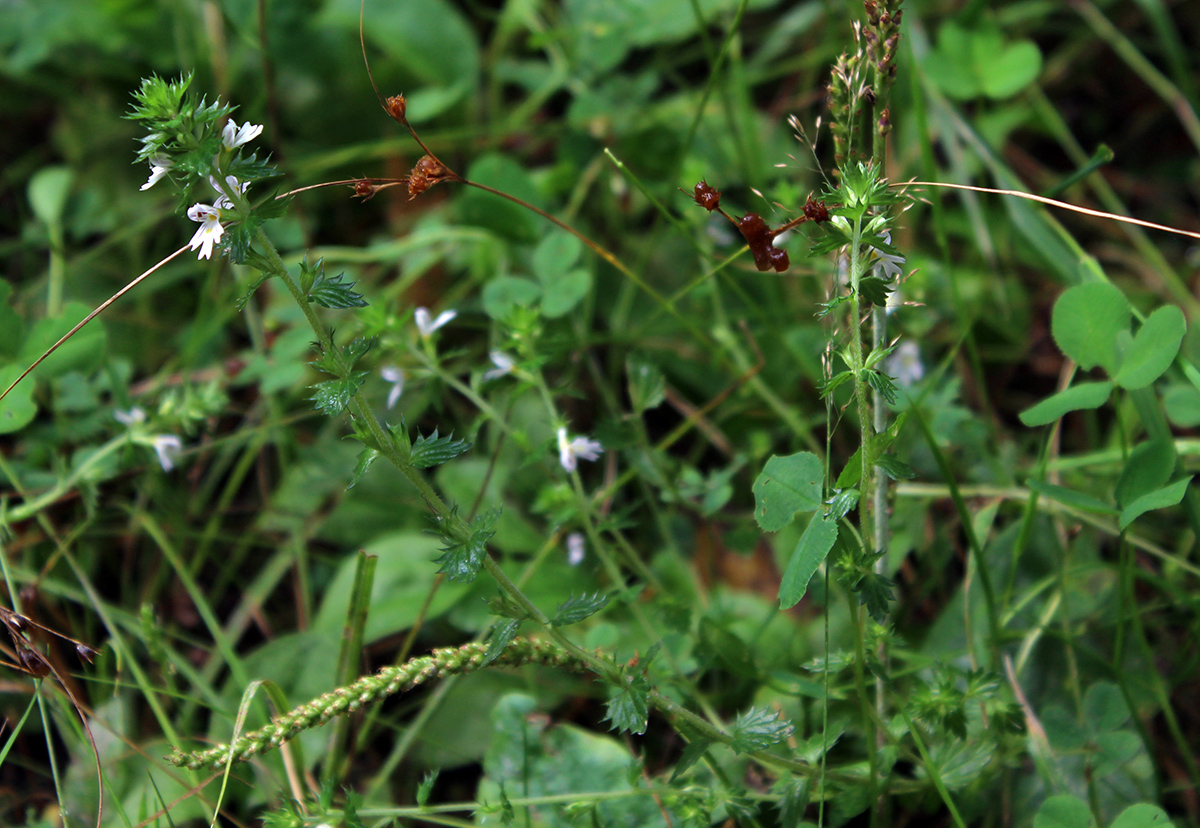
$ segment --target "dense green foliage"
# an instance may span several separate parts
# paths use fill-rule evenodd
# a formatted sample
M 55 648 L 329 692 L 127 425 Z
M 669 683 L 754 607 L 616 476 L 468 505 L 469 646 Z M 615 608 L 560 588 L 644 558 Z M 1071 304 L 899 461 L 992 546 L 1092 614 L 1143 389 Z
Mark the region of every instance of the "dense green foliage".
M 0 402 L 0 621 L 0 825 L 96 825 L 102 776 L 105 825 L 749 825 L 1200 826 L 1200 501 L 1190 483 L 1200 455 L 1200 350 L 1194 240 L 997 194 L 895 185 L 912 179 L 1018 190 L 1193 231 L 1200 183 L 1199 8 L 1162 1 L 907 2 L 902 22 L 859 0 L 366 0 L 361 48 L 357 0 L 0 0 L 0 250 L 0 391 L 91 311 L 140 274 L 172 257 L 54 352 Z

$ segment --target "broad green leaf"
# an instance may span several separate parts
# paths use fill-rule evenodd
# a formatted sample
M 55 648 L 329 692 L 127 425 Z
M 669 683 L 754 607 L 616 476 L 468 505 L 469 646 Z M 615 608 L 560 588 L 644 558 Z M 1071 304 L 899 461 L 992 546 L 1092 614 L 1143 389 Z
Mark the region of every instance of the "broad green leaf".
M 991 98 L 1002 99 L 1015 95 L 1035 80 L 1042 70 L 1042 56 L 1036 44 L 1029 40 L 1021 40 L 998 48 L 988 49 L 981 54 L 978 50 L 980 39 L 976 38 L 976 63 L 984 70 L 980 72 L 984 94 Z
M 105 357 L 108 339 L 102 320 L 94 319 L 65 342 L 32 373 L 30 378 L 49 379 L 76 370 L 86 374 L 101 365 Z M 33 325 L 21 348 L 16 362 L 22 365 L 22 370 L 38 358 L 57 341 L 91 312 L 92 308 L 80 302 L 68 302 L 57 316 L 40 319 Z
M 23 428 L 35 418 L 38 409 L 33 400 L 34 383 L 32 378 L 26 378 L 23 382 L 15 387 L 0 403 L 0 434 L 12 433 Z M 11 364 L 0 368 L 0 392 L 7 388 L 25 369 L 19 364 Z
M 787 609 L 798 603 L 805 594 L 810 579 L 825 559 L 837 538 L 837 523 L 827 520 L 821 515 L 815 515 L 811 521 L 797 544 L 781 581 L 779 596 L 781 609 Z
M 801 452 L 781 457 L 773 454 L 752 486 L 756 501 L 755 516 L 757 523 L 765 531 L 774 532 L 788 526 L 797 512 L 815 510 L 821 505 L 822 495 L 823 467 L 819 458 L 811 452 Z
M 533 273 L 542 284 L 546 285 L 571 269 L 579 259 L 582 251 L 582 242 L 575 236 L 560 230 L 555 230 L 540 241 L 533 252 L 532 261 Z
M 40 170 L 31 177 L 28 186 L 28 195 L 31 206 L 35 214 L 41 221 L 50 226 L 61 225 L 64 211 L 72 180 L 72 173 L 69 167 L 62 166 L 50 166 Z
M 1186 330 L 1186 324 L 1181 310 L 1172 304 L 1158 308 L 1152 313 L 1138 331 L 1129 350 L 1125 353 L 1119 370 L 1114 379 L 1117 384 L 1128 389 L 1144 388 L 1162 375 L 1175 359 Z
M 1095 828 L 1095 821 L 1087 804 L 1078 798 L 1070 795 L 1052 796 L 1044 802 L 1034 818 L 1034 828 Z
M 1200 390 L 1188 383 L 1177 383 L 1169 387 L 1163 394 L 1163 403 L 1166 415 L 1173 424 L 1181 428 L 1192 428 L 1200 424 Z
M 499 657 L 515 637 L 521 622 L 519 619 L 509 619 L 494 628 L 490 636 L 488 649 L 482 662 L 482 666 L 486 666 Z
M 439 540 L 435 535 L 417 531 L 401 531 L 377 537 L 364 548 L 364 553 L 378 557 L 371 593 L 370 608 L 364 631 L 364 641 L 372 642 L 407 629 L 421 614 L 427 598 L 430 602 L 423 615 L 428 620 L 437 619 L 468 592 L 470 586 L 445 583 L 433 591 L 436 573 L 428 561 L 438 550 Z M 340 636 L 352 590 L 354 569 L 354 555 L 343 559 L 327 588 L 313 624 L 313 630 L 335 639 Z
M 1156 491 L 1142 496 L 1123 510 L 1118 524 L 1122 530 L 1126 529 L 1135 519 L 1145 513 L 1150 511 L 1175 505 L 1181 501 L 1192 478 L 1189 476 Z
M 590 292 L 592 285 L 592 279 L 590 271 L 580 268 L 560 275 L 544 283 L 542 289 L 541 308 L 543 315 L 549 318 L 557 318 L 565 315 L 575 308 Z
M 1126 723 L 1131 715 L 1124 696 L 1119 687 L 1111 682 L 1099 681 L 1088 687 L 1083 702 L 1083 718 L 1094 733 L 1099 733 L 1116 730 Z
M 1084 409 L 1094 409 L 1104 404 L 1110 396 L 1113 388 L 1113 382 L 1088 382 L 1073 386 L 1048 398 L 1019 414 L 1019 418 L 1026 426 L 1033 427 L 1044 425 L 1053 422 L 1069 412 Z
M 1040 480 L 1030 479 L 1026 481 L 1027 487 L 1043 496 L 1079 510 L 1096 513 L 1116 515 L 1118 510 L 1095 497 L 1064 487 L 1047 483 Z
M 1130 806 L 1120 813 L 1112 823 L 1110 828 L 1168 828 L 1173 825 L 1166 812 L 1157 806 L 1149 803 L 1138 803 Z
M 541 296 L 542 290 L 538 284 L 528 279 L 509 276 L 500 276 L 488 282 L 482 293 L 482 301 L 485 312 L 494 320 L 502 320 L 508 317 L 514 308 L 520 306 L 528 307 L 534 305 Z
M 1131 451 L 1115 487 L 1116 502 L 1122 507 L 1127 506 L 1142 496 L 1160 488 L 1169 480 L 1176 464 L 1176 454 L 1173 441 L 1167 436 L 1162 439 L 1145 441 L 1139 444 Z
M 520 242 L 531 242 L 537 239 L 543 221 L 528 209 L 500 196 L 473 187 L 461 193 L 457 201 L 460 220 L 465 224 L 486 228 L 506 238 Z M 521 199 L 538 207 L 545 207 L 544 200 L 527 171 L 509 156 L 492 152 L 479 157 L 468 169 L 467 177 L 471 180 Z
M 1129 329 L 1131 309 L 1122 291 L 1107 282 L 1093 282 L 1073 287 L 1064 292 L 1055 303 L 1052 315 L 1052 334 L 1061 351 L 1076 362 L 1084 371 L 1100 365 L 1112 376 L 1116 370 L 1116 342 L 1118 334 Z

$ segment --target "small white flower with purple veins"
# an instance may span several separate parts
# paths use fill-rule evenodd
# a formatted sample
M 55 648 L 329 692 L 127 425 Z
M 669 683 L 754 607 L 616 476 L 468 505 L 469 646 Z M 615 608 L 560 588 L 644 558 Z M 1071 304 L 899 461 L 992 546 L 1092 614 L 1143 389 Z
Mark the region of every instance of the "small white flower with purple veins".
M 515 360 L 509 355 L 501 351 L 494 350 L 489 353 L 489 358 L 495 367 L 486 371 L 482 377 L 483 381 L 487 381 L 504 376 L 512 372 L 515 366 Z
M 568 552 L 567 557 L 568 564 L 572 566 L 577 566 L 584 560 L 586 552 L 585 536 L 579 532 L 572 532 L 567 536 L 566 543 Z
M 199 250 L 198 258 L 210 259 L 213 247 L 221 238 L 224 232 L 221 222 L 222 209 L 228 209 L 232 206 L 226 199 L 218 199 L 218 205 L 196 204 L 188 209 L 187 214 L 190 219 L 201 224 L 200 228 L 195 232 L 189 243 L 190 250 Z
M 174 435 L 158 435 L 152 438 L 152 444 L 162 468 L 166 472 L 172 471 L 175 461 L 182 452 L 182 444 L 180 438 Z
M 398 367 L 392 366 L 381 368 L 381 374 L 386 381 L 391 384 L 387 400 L 386 406 L 389 410 L 393 408 L 401 396 L 406 379 L 406 375 L 404 371 Z
M 921 358 L 919 347 L 915 340 L 907 339 L 900 344 L 897 348 L 888 358 L 886 363 L 888 374 L 894 377 L 896 381 L 901 387 L 909 388 L 924 377 L 924 368 Z
M 903 272 L 902 267 L 907 260 L 903 257 L 889 254 L 871 247 L 873 266 L 879 268 L 885 280 L 901 276 Z M 881 234 L 887 244 L 891 246 L 891 235 L 889 230 Z
M 414 318 L 419 331 L 422 338 L 427 339 L 437 330 L 451 321 L 457 316 L 457 312 L 453 310 L 447 310 L 438 315 L 436 319 L 432 319 L 429 310 L 424 307 L 418 307 L 415 311 Z
M 247 143 L 259 135 L 263 130 L 263 125 L 254 125 L 247 121 L 239 128 L 233 118 L 229 118 L 222 132 L 222 143 L 226 148 L 231 150 Z
M 151 167 L 151 174 L 147 182 L 140 187 L 140 191 L 144 191 L 155 185 L 173 166 L 173 162 L 170 158 L 160 155 L 154 155 L 149 159 Z
M 560 427 L 557 431 L 557 439 L 561 466 L 568 472 L 574 472 L 577 468 L 578 459 L 592 461 L 596 460 L 603 449 L 601 444 L 584 436 L 577 436 L 569 441 L 566 427 Z

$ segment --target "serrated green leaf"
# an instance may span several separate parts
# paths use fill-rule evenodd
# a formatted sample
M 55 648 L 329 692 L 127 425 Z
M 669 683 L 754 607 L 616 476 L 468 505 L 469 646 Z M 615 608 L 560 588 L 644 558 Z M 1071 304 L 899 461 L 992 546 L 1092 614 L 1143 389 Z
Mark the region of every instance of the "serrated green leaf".
M 790 721 L 783 719 L 779 711 L 765 708 L 752 708 L 738 716 L 731 730 L 732 740 L 730 747 L 736 752 L 743 753 L 764 749 L 787 739 L 796 730 Z
M 363 299 L 363 295 L 352 290 L 355 282 L 344 282 L 344 272 L 332 277 L 326 277 L 323 269 L 318 261 L 319 271 L 307 295 L 309 300 L 322 307 L 333 309 L 342 309 L 356 307 L 365 307 L 369 304 Z
M 880 469 L 892 480 L 906 480 L 915 478 L 916 474 L 914 470 L 907 464 L 897 458 L 893 455 L 885 455 L 878 458 L 875 466 Z
M 1124 353 L 1120 368 L 1113 381 L 1121 387 L 1132 390 L 1145 387 L 1161 376 L 1174 361 L 1186 330 L 1186 323 L 1180 309 L 1172 304 L 1158 308 L 1152 313 L 1137 332 L 1129 349 Z
M 864 373 L 867 384 L 876 392 L 883 396 L 886 401 L 890 404 L 895 404 L 896 400 L 896 386 L 894 381 L 888 376 L 878 371 L 872 370 L 865 370 Z
M 1029 427 L 1033 427 L 1050 424 L 1071 411 L 1097 408 L 1108 400 L 1114 387 L 1112 382 L 1088 382 L 1078 384 L 1061 392 L 1057 393 L 1019 414 L 1022 423 Z
M 826 520 L 835 523 L 843 518 L 850 511 L 857 506 L 861 493 L 856 489 L 847 489 L 838 493 L 827 501 L 829 508 Z
M 755 519 L 764 531 L 775 532 L 791 523 L 797 512 L 817 510 L 821 503 L 824 471 L 820 459 L 810 452 L 801 452 L 782 457 L 772 455 L 753 485 L 753 490 L 756 502 Z
M 469 582 L 474 580 L 482 566 L 486 551 L 486 545 L 494 533 L 494 527 L 501 511 L 497 508 L 477 516 L 470 526 L 470 534 L 465 540 L 454 542 L 443 548 L 444 554 L 434 561 L 440 565 L 438 572 L 446 575 L 453 582 Z
M 316 392 L 310 399 L 314 401 L 316 407 L 328 416 L 335 416 L 341 413 L 348 405 L 350 400 L 367 376 L 367 372 L 357 372 L 344 379 L 336 379 L 316 384 L 310 387 Z
M 858 595 L 860 603 L 865 605 L 870 616 L 879 624 L 885 624 L 887 619 L 889 604 L 894 598 L 892 588 L 896 583 L 890 578 L 877 573 L 870 573 L 863 576 L 854 588 L 854 592 Z
M 556 614 L 550 621 L 551 626 L 565 626 L 577 623 L 583 620 L 604 608 L 610 600 L 610 595 L 598 593 L 590 595 L 585 594 L 571 596 L 557 608 Z
M 342 349 L 344 357 L 348 366 L 352 368 L 358 361 L 374 347 L 378 340 L 378 337 L 360 337 L 353 340 Z
M 416 468 L 428 468 L 442 464 L 468 451 L 474 444 L 467 441 L 454 441 L 453 434 L 439 439 L 437 429 L 428 438 L 418 434 L 417 440 L 412 445 L 410 455 L 410 463 Z
M 260 286 L 275 275 L 261 267 L 267 261 L 256 251 L 252 249 L 247 252 L 246 263 L 252 266 L 259 267 L 260 275 L 253 280 L 244 294 L 235 301 L 236 308 L 239 312 L 243 311 L 246 305 Z
M 648 702 L 649 684 L 642 673 L 638 672 L 633 675 L 624 677 L 625 685 L 617 689 L 607 702 L 605 719 L 612 722 L 611 729 L 621 732 L 628 732 L 641 735 L 645 732 L 648 722 L 649 700 Z
M 779 591 L 780 609 L 786 609 L 792 607 L 802 599 L 812 576 L 825 559 L 837 538 L 837 524 L 818 514 L 812 519 L 799 540 L 782 578 Z
M 800 825 L 809 802 L 813 781 L 807 778 L 791 776 L 783 776 L 774 787 L 774 792 L 779 794 L 778 806 L 780 814 L 779 825 L 784 826 L 796 826 Z
M 481 567 L 486 553 L 486 541 L 478 541 L 473 537 L 465 541 L 442 548 L 445 553 L 434 560 L 439 566 L 438 573 L 446 575 L 451 582 L 470 582 L 476 578 Z
M 355 486 L 367 471 L 373 463 L 381 455 L 378 450 L 371 448 L 365 448 L 358 455 L 355 468 L 350 481 L 346 487 L 347 491 Z
M 1119 521 L 1120 529 L 1124 530 L 1136 519 L 1147 512 L 1176 505 L 1181 501 L 1192 479 L 1191 475 L 1165 487 L 1140 497 L 1122 511 Z
M 819 394 L 822 399 L 826 397 L 839 386 L 853 378 L 853 374 L 850 370 L 845 370 L 827 380 L 822 380 L 818 385 Z
M 514 639 L 521 622 L 516 619 L 510 619 L 493 628 L 489 641 L 489 645 L 480 666 L 487 666 L 497 659 Z
M 1061 351 L 1076 362 L 1084 371 L 1100 365 L 1111 375 L 1115 374 L 1117 357 L 1116 344 L 1118 334 L 1129 329 L 1131 309 L 1123 293 L 1113 285 L 1101 281 L 1073 287 L 1064 292 L 1055 303 L 1052 315 L 1052 334 Z
M 880 307 L 886 307 L 889 295 L 894 289 L 882 278 L 872 276 L 862 278 L 859 283 L 859 294 L 872 305 Z

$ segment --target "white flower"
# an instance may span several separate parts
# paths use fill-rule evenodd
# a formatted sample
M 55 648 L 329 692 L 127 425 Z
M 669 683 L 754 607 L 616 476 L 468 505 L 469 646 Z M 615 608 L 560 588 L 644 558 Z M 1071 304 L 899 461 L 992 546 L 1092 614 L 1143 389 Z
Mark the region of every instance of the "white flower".
M 223 129 L 222 136 L 222 141 L 225 147 L 230 150 L 243 145 L 254 139 L 263 131 L 263 125 L 254 125 L 247 121 L 239 128 L 234 119 L 230 118 Z
M 880 269 L 885 279 L 902 276 L 902 267 L 906 261 L 904 257 L 888 254 L 875 248 L 871 248 L 871 253 L 874 266 Z M 881 234 L 887 244 L 891 245 L 891 235 L 889 230 Z
M 218 205 L 196 204 L 189 208 L 187 214 L 190 219 L 201 223 L 200 228 L 194 234 L 189 243 L 191 250 L 200 250 L 197 258 L 210 259 L 214 244 L 221 240 L 224 230 L 221 224 L 221 211 L 233 206 L 225 199 L 218 199 Z
M 489 353 L 489 358 L 495 367 L 486 371 L 481 378 L 486 381 L 504 376 L 512 372 L 515 366 L 515 360 L 509 355 L 501 351 L 494 350 Z
M 117 410 L 114 413 L 114 418 L 119 422 L 127 426 L 130 426 L 144 422 L 146 418 L 144 410 L 137 406 L 135 406 L 127 411 Z
M 179 436 L 169 435 L 158 435 L 152 438 L 152 444 L 161 466 L 165 472 L 174 468 L 175 460 L 182 451 L 182 444 Z
M 908 339 L 902 342 L 888 358 L 886 363 L 888 374 L 894 377 L 899 385 L 906 388 L 910 387 L 923 378 L 924 372 L 924 367 L 921 360 L 919 347 L 915 340 Z
M 229 190 L 239 193 L 245 193 L 248 187 L 250 182 L 239 182 L 234 175 L 229 175 L 225 177 L 225 182 Z M 219 196 L 219 200 L 223 200 L 227 202 L 226 206 L 232 206 L 225 197 L 225 192 L 219 185 L 216 179 L 211 176 L 209 178 L 210 184 Z
M 406 379 L 406 373 L 401 369 L 394 366 L 389 366 L 381 369 L 381 374 L 385 380 L 391 384 L 391 388 L 388 395 L 386 406 L 389 410 L 393 408 L 400 397 L 402 393 Z
M 568 535 L 566 541 L 568 553 L 567 558 L 569 566 L 578 566 L 584 559 L 586 550 L 584 534 L 577 532 L 573 532 Z
M 173 167 L 173 163 L 171 159 L 161 155 L 154 155 L 149 159 L 151 167 L 151 174 L 147 182 L 140 187 L 141 192 L 147 190 L 159 181 Z
M 435 319 L 431 321 L 430 313 L 426 307 L 418 307 L 415 312 L 415 321 L 422 337 L 428 339 L 435 331 L 449 322 L 456 317 L 457 312 L 453 310 L 444 311 Z
M 566 427 L 560 427 L 557 431 L 557 439 L 561 466 L 568 472 L 574 472 L 577 467 L 577 460 L 582 459 L 590 461 L 596 460 L 603 449 L 601 444 L 584 436 L 577 436 L 569 441 Z

